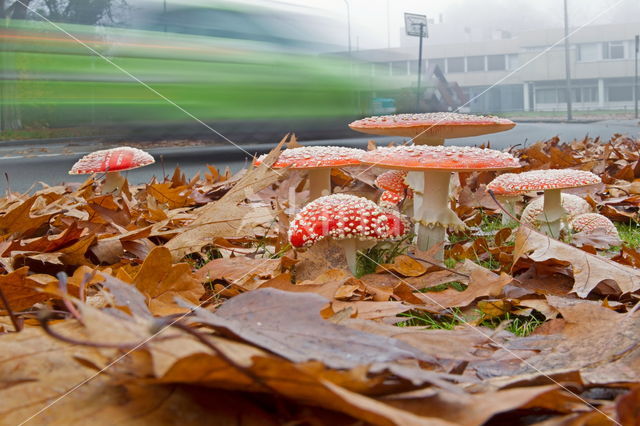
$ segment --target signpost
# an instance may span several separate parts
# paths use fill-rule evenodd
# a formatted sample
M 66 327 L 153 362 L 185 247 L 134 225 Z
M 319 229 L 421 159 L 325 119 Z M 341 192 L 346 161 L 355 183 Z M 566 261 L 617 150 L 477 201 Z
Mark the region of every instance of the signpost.
M 421 87 L 422 65 L 423 38 L 428 36 L 427 19 L 426 15 L 415 14 L 409 13 L 405 13 L 405 22 L 406 34 L 409 36 L 416 36 L 420 38 L 419 41 L 418 70 L 417 90 L 416 107 L 416 112 L 419 112 L 420 107 Z

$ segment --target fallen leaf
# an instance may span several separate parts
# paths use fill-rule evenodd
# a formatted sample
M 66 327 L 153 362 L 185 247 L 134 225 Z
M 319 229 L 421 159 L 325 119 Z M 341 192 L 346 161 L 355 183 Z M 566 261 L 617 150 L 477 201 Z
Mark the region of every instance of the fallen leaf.
M 3 215 L 0 218 L 0 232 L 7 234 L 24 234 L 36 230 L 48 222 L 54 214 L 46 214 L 38 216 L 32 216 L 31 211 L 33 206 L 39 198 L 39 195 L 35 195 L 14 206 Z
M 394 272 L 407 277 L 416 277 L 425 274 L 428 269 L 423 264 L 406 255 L 398 255 L 391 264 L 384 264 L 376 266 L 376 272 Z
M 569 245 L 550 238 L 527 227 L 522 226 L 517 232 L 514 253 L 514 260 L 526 256 L 536 262 L 542 262 L 549 259 L 556 259 L 570 264 L 572 269 L 575 282 L 572 291 L 584 299 L 599 284 L 606 280 L 613 280 L 621 293 L 627 293 L 640 289 L 640 272 L 632 268 L 622 265 L 600 256 L 590 254 Z
M 280 259 L 266 259 L 243 257 L 237 257 L 233 258 L 221 258 L 212 260 L 206 264 L 196 272 L 195 276 L 203 282 L 213 282 L 219 280 L 232 284 L 247 290 L 251 290 L 260 286 L 261 284 L 277 275 L 281 267 L 281 263 Z
M 328 239 L 324 239 L 303 251 L 297 251 L 297 257 L 298 263 L 295 268 L 295 273 L 296 281 L 313 280 L 325 271 L 334 269 L 343 270 L 349 270 L 344 250 L 336 243 Z
M 413 295 L 420 299 L 423 303 L 422 308 L 435 312 L 439 312 L 445 309 L 453 307 L 464 307 L 483 297 L 497 297 L 501 295 L 504 287 L 514 279 L 506 274 L 497 275 L 489 270 L 474 263 L 469 260 L 464 260 L 466 261 L 455 270 L 469 274 L 468 285 L 464 291 L 460 291 L 450 288 L 440 292 L 428 293 L 413 293 Z
M 272 289 L 258 289 L 232 298 L 222 305 L 215 314 L 200 308 L 196 309 L 196 316 L 199 321 L 239 336 L 243 339 L 295 362 L 318 360 L 333 368 L 352 368 L 358 365 L 376 362 L 384 362 L 407 358 L 425 358 L 420 352 L 407 345 L 396 340 L 360 332 L 323 320 L 319 313 L 328 302 L 325 298 L 315 294 L 299 294 Z
M 186 309 L 179 307 L 175 302 L 175 298 L 179 297 L 191 303 L 197 304 L 200 297 L 204 294 L 204 290 L 198 279 L 192 274 L 190 265 L 183 263 L 173 264 L 170 251 L 165 247 L 156 247 L 148 255 L 139 271 L 134 278 L 133 283 L 146 298 L 149 308 L 153 314 L 161 316 L 185 312 Z
M 13 311 L 20 311 L 30 308 L 36 303 L 44 302 L 52 297 L 52 295 L 42 292 L 47 283 L 36 277 L 28 277 L 29 267 L 23 267 L 5 275 L 0 275 L 0 287 L 10 306 Z M 49 277 L 49 283 L 58 281 L 53 276 L 43 275 L 43 277 Z M 3 311 L 6 308 L 2 306 Z

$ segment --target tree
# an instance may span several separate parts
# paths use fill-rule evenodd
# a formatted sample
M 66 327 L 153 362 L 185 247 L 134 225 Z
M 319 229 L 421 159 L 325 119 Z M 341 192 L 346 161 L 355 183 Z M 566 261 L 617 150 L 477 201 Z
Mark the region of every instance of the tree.
M 93 25 L 101 23 L 113 23 L 116 10 L 126 8 L 126 0 L 39 0 L 40 12 L 50 20 L 58 22 L 64 22 L 89 25 Z
M 124 10 L 127 6 L 126 0 L 0 0 L 0 18 L 6 26 L 10 20 L 23 20 L 28 19 L 41 20 L 40 14 L 50 21 L 90 25 L 114 23 L 117 10 Z M 22 127 L 20 112 L 18 106 L 14 103 L 17 88 L 15 82 L 5 75 L 13 73 L 15 60 L 14 54 L 4 47 L 4 38 L 0 42 L 0 62 L 2 66 L 0 72 L 6 77 L 0 80 L 0 131 L 15 130 Z

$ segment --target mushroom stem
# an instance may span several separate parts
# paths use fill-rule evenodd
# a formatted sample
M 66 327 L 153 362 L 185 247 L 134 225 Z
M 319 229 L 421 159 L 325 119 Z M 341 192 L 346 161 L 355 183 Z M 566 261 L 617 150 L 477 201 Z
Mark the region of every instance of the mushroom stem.
M 516 216 L 515 209 L 516 203 L 519 197 L 507 196 L 501 196 L 503 197 L 497 196 L 498 200 L 502 203 L 505 211 L 501 211 L 501 225 L 507 226 L 511 224 L 513 220 L 506 212 L 510 214 L 515 217 Z
M 310 192 L 309 197 L 309 201 L 312 201 L 322 196 L 331 194 L 331 168 L 319 168 L 315 169 L 308 169 L 309 187 Z
M 433 146 L 444 145 L 445 139 L 439 137 L 429 136 L 425 134 L 419 134 L 412 139 L 412 140 L 415 145 L 426 145 Z
M 344 251 L 347 263 L 352 274 L 356 275 L 357 263 L 357 253 L 358 247 L 356 238 L 347 238 L 340 241 L 342 247 Z
M 450 172 L 446 171 L 429 170 L 423 173 L 424 186 L 429 188 L 423 195 L 422 204 L 415 218 L 418 223 L 418 232 L 417 245 L 422 250 L 427 250 L 434 246 L 444 242 L 447 227 L 451 226 L 464 229 L 464 225 L 456 215 L 449 207 L 449 194 Z M 442 247 L 435 255 L 440 261 L 444 258 L 444 250 Z
M 543 211 L 539 219 L 542 223 L 541 229 L 548 235 L 552 237 L 557 238 L 559 234 L 563 217 L 566 215 L 566 211 L 562 206 L 561 198 L 562 189 L 550 189 L 544 191 L 544 204 Z
M 424 172 L 408 172 L 405 181 L 409 187 L 413 190 L 414 195 L 413 202 L 413 217 L 417 217 L 421 207 L 423 198 L 424 184 Z
M 120 173 L 116 171 L 117 172 L 107 172 L 103 182 L 101 190 L 103 194 L 112 193 L 116 195 L 120 193 L 125 181 L 125 179 Z

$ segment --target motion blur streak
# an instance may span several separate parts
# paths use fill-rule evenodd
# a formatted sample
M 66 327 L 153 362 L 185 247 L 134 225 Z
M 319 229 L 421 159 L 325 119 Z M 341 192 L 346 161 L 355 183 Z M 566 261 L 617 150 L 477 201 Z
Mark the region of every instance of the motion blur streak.
M 206 122 L 222 129 L 223 133 L 264 132 L 270 138 L 282 132 L 294 130 L 297 126 L 322 128 L 333 122 L 340 122 L 361 115 L 355 99 L 359 89 L 351 77 L 348 61 L 319 55 L 318 44 L 296 38 L 297 33 L 275 25 L 292 19 L 311 30 L 314 17 L 302 15 L 286 16 L 285 12 L 227 3 L 208 2 L 206 6 L 190 6 L 183 2 L 169 3 L 171 14 L 143 7 L 127 19 L 127 26 L 116 27 L 64 24 L 58 25 L 153 88 Z M 72 40 L 62 37 L 45 22 L 12 19 L 0 27 L 2 102 L 11 106 L 19 127 L 90 127 L 104 133 L 173 132 L 177 129 L 199 131 L 183 114 L 128 78 Z

